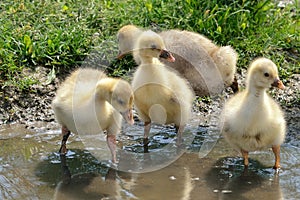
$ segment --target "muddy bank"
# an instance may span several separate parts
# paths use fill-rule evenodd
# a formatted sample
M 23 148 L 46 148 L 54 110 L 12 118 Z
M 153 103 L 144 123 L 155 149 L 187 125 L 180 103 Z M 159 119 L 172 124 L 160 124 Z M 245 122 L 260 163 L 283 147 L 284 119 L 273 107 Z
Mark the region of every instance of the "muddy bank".
M 3 88 L 0 92 L 1 97 L 0 102 L 0 125 L 3 124 L 18 122 L 18 123 L 27 124 L 34 121 L 45 121 L 49 122 L 54 120 L 54 114 L 51 108 L 51 102 L 55 95 L 55 92 L 58 86 L 59 81 L 57 78 L 50 83 L 46 85 L 48 77 L 47 77 L 50 72 L 50 69 L 41 67 L 37 67 L 36 71 L 28 71 L 23 73 L 29 73 L 31 77 L 35 78 L 41 83 L 32 85 L 28 90 L 24 91 L 20 91 L 16 88 L 7 86 Z

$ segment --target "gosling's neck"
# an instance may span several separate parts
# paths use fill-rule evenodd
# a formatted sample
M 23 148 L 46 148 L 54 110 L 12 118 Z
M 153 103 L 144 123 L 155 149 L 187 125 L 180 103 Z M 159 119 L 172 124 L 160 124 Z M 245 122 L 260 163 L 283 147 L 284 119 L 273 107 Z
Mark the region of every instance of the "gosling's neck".
M 267 93 L 265 92 L 267 92 L 267 88 L 261 87 L 259 87 L 255 85 L 250 82 L 247 86 L 246 92 L 247 96 L 251 97 L 258 100 L 264 100 L 265 97 Z
M 141 57 L 141 64 L 152 64 L 153 62 L 153 58 L 151 57 Z
M 141 64 L 157 64 L 161 62 L 159 61 L 158 58 L 146 56 L 142 56 L 144 57 L 140 57 L 141 61 Z

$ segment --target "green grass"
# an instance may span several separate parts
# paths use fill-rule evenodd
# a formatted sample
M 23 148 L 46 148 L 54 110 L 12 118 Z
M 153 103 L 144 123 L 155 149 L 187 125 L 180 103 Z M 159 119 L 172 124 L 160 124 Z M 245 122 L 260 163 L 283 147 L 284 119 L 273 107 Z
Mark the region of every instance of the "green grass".
M 35 69 L 38 65 L 48 67 L 60 74 L 84 63 L 87 56 L 99 49 L 101 58 L 111 64 L 108 72 L 114 76 L 119 76 L 131 69 L 134 64 L 130 58 L 120 62 L 113 61 L 118 52 L 115 37 L 117 29 L 127 24 L 135 24 L 139 26 L 151 28 L 155 30 L 163 30 L 176 28 L 198 32 L 205 35 L 220 45 L 231 45 L 239 52 L 238 68 L 246 67 L 253 58 L 263 56 L 270 58 L 280 67 L 280 74 L 283 78 L 287 78 L 294 73 L 299 73 L 300 57 L 300 33 L 299 6 L 297 2 L 282 9 L 277 7 L 273 0 L 260 1 L 256 0 L 223 1 L 217 0 L 208 1 L 200 0 L 178 0 L 174 1 L 148 0 L 116 1 L 112 0 L 74 1 L 68 0 L 61 2 L 49 0 L 38 1 L 20 0 L 1 0 L 0 8 L 0 87 L 16 86 L 21 90 L 25 90 L 38 81 L 24 75 L 22 71 L 27 68 Z

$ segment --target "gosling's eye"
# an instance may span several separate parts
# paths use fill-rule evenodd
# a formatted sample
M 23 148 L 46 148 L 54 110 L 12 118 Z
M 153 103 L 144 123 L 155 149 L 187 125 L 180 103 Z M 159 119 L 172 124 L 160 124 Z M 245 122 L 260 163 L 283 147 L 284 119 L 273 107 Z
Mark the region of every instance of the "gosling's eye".
M 120 105 L 124 105 L 125 103 L 122 99 L 118 99 L 117 101 Z
M 267 73 L 264 73 L 265 78 L 266 77 L 269 77 L 269 73 L 265 72 Z
M 156 45 L 154 44 L 152 44 L 151 47 L 152 50 L 155 50 L 156 49 Z

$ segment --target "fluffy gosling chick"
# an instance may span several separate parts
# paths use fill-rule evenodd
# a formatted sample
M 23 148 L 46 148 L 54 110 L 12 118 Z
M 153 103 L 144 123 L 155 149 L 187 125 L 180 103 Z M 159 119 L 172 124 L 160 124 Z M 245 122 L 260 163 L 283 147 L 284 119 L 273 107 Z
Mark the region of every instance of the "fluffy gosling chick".
M 66 145 L 70 132 L 90 135 L 105 131 L 107 132 L 107 143 L 112 155 L 112 162 L 116 163 L 116 134 L 120 131 L 122 119 L 122 116 L 130 124 L 134 123 L 132 114 L 133 100 L 133 92 L 129 83 L 121 79 L 109 78 L 100 70 L 85 68 L 74 70 L 62 84 L 57 91 L 57 93 L 52 103 L 52 107 L 58 122 L 62 125 L 62 133 L 63 137 L 61 147 L 59 151 L 63 156 L 67 152 Z
M 238 83 L 234 76 L 236 71 L 237 54 L 232 47 L 228 46 L 220 47 L 214 44 L 211 40 L 200 34 L 188 31 L 173 30 L 169 30 L 158 33 L 163 39 L 167 49 L 173 53 L 176 59 L 176 62 L 167 64 L 164 60 L 160 60 L 171 68 L 179 72 L 179 74 L 187 79 L 190 83 L 193 89 L 198 96 L 204 96 L 212 94 L 218 94 L 223 87 L 223 84 L 232 88 L 234 92 L 238 92 Z M 141 62 L 137 52 L 133 51 L 134 47 L 134 42 L 143 31 L 143 30 L 133 25 L 126 25 L 119 30 L 117 35 L 119 46 L 119 54 L 118 58 L 122 58 L 127 53 L 132 53 L 135 61 L 139 65 Z
M 275 163 L 273 168 L 276 169 L 280 168 L 280 145 L 284 142 L 286 131 L 286 123 L 284 118 L 284 114 L 279 105 L 267 94 L 267 90 L 272 86 L 282 89 L 284 89 L 284 85 L 280 80 L 278 76 L 278 71 L 276 65 L 270 60 L 266 58 L 259 58 L 252 62 L 248 70 L 247 78 L 246 89 L 229 99 L 226 103 L 223 112 L 223 125 L 222 132 L 225 138 L 230 145 L 242 153 L 245 167 L 249 166 L 248 156 L 248 152 L 262 149 L 262 148 L 271 146 L 275 156 Z
M 181 137 L 185 126 L 189 119 L 191 111 L 192 103 L 194 96 L 193 92 L 185 80 L 169 69 L 159 61 L 159 57 L 166 59 L 170 62 L 174 62 L 175 60 L 171 53 L 166 50 L 162 38 L 157 34 L 151 31 L 146 31 L 141 34 L 136 43 L 135 51 L 136 50 L 141 61 L 141 63 L 134 74 L 132 82 L 132 86 L 134 90 L 134 104 L 140 117 L 144 122 L 144 144 L 147 143 L 152 121 L 161 124 L 166 124 L 175 123 L 177 131 L 177 144 L 181 144 Z

